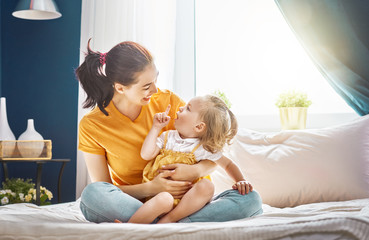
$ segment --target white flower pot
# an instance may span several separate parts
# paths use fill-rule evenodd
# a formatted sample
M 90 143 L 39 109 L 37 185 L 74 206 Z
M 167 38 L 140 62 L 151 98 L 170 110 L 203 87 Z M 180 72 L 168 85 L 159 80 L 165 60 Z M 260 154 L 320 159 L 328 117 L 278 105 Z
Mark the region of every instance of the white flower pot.
M 279 108 L 280 112 L 280 116 L 281 126 L 282 130 L 291 130 L 304 129 L 306 128 L 307 112 L 307 108 L 305 107 L 287 107 L 283 108 Z

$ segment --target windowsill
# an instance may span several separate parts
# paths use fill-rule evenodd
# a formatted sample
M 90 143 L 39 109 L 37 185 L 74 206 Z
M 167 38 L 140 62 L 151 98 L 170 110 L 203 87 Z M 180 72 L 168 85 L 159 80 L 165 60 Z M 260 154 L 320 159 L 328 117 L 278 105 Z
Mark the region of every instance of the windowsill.
M 245 128 L 263 132 L 275 132 L 281 130 L 280 123 L 279 114 L 267 114 L 263 115 L 236 115 L 239 124 L 239 128 Z M 355 113 L 308 113 L 306 127 L 310 129 L 328 127 L 345 123 L 353 120 L 359 117 L 359 115 Z

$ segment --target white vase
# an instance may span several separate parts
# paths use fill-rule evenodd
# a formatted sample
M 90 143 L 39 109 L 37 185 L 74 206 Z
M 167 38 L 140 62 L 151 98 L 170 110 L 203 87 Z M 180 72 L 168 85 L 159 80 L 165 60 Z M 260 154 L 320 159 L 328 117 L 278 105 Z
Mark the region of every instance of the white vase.
M 34 120 L 32 119 L 28 119 L 28 122 L 26 131 L 19 136 L 18 140 L 24 141 L 25 140 L 30 141 L 28 142 L 18 142 L 18 149 L 23 158 L 39 158 L 44 148 L 44 144 L 42 135 L 37 132 L 34 127 Z
M 5 97 L 1 97 L 0 102 L 0 139 L 1 141 L 6 140 L 11 140 L 16 141 L 15 137 L 12 131 L 9 126 L 7 118 L 6 103 L 6 99 Z M 3 144 L 3 156 L 1 157 L 11 157 L 13 154 L 15 147 L 15 142 L 14 143 L 10 142 L 9 142 Z
M 283 108 L 279 108 L 280 112 L 280 118 L 282 130 L 291 130 L 304 129 L 306 128 L 307 112 L 307 107 L 281 107 Z

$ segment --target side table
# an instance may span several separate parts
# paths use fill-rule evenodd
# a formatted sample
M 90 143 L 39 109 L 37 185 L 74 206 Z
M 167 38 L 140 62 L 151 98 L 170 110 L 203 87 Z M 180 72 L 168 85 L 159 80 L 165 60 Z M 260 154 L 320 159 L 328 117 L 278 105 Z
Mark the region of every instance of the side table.
M 4 178 L 7 179 L 8 177 L 8 172 L 7 163 L 16 162 L 33 162 L 37 164 L 36 179 L 36 204 L 40 206 L 40 188 L 41 182 L 42 170 L 43 164 L 50 162 L 61 162 L 62 164 L 59 172 L 58 183 L 58 203 L 60 203 L 61 196 L 61 181 L 64 169 L 66 163 L 70 161 L 70 159 L 59 159 L 39 160 L 4 160 L 0 159 L 0 161 L 2 164 L 3 168 Z

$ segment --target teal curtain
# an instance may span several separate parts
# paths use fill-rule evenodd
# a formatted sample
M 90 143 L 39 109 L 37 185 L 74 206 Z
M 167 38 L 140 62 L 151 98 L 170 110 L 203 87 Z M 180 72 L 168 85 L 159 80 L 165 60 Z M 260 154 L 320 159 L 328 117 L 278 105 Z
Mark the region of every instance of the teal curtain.
M 275 0 L 276 3 L 290 27 L 306 51 L 325 78 L 340 96 L 360 115 L 365 115 L 369 113 L 369 0 Z

